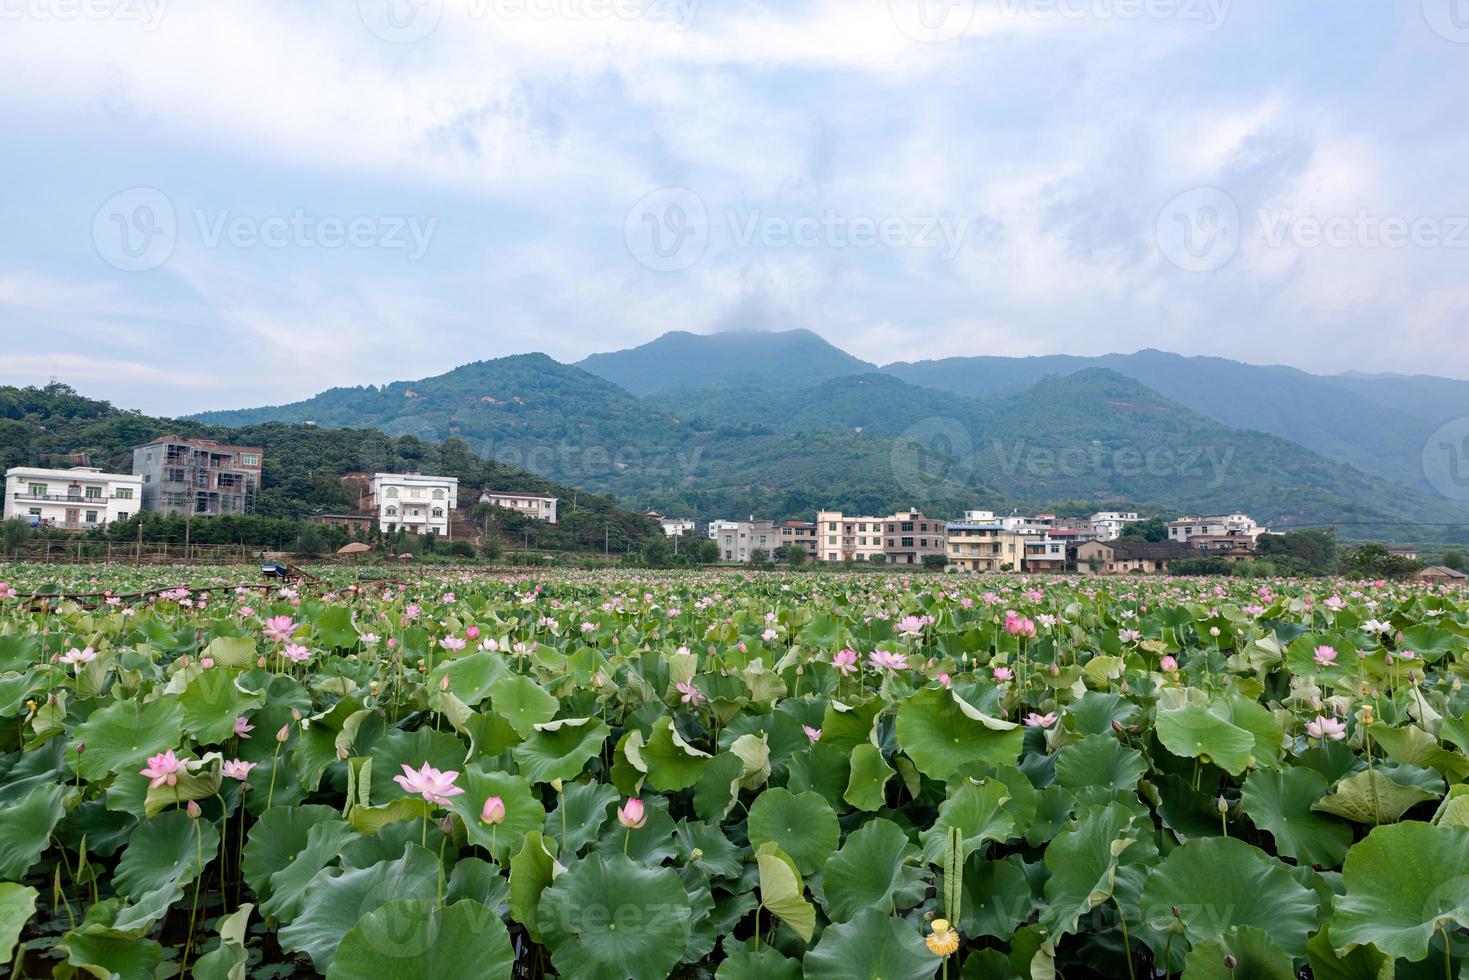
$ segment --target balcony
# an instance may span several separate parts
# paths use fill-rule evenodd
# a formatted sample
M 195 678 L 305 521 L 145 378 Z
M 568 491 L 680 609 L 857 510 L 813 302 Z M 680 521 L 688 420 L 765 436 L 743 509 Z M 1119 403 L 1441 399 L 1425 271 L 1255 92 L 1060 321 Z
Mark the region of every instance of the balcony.
M 130 500 L 134 498 L 118 498 L 114 496 L 90 496 L 63 494 L 34 494 L 23 492 L 18 492 L 12 495 L 14 500 L 29 502 L 51 502 L 84 505 L 93 504 L 101 504 L 113 499 L 126 499 Z

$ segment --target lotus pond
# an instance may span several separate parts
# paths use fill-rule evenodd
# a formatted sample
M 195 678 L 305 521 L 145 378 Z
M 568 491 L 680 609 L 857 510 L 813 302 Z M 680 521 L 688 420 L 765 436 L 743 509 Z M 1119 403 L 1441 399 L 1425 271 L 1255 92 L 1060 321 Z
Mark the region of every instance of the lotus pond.
M 1013 977 L 1360 978 L 1469 976 L 1469 692 L 1469 594 L 1407 584 L 861 574 L 405 573 L 403 581 L 357 581 L 340 569 L 304 585 L 259 585 L 251 569 L 0 568 L 0 958 L 16 976 L 447 978 L 1006 978 Z

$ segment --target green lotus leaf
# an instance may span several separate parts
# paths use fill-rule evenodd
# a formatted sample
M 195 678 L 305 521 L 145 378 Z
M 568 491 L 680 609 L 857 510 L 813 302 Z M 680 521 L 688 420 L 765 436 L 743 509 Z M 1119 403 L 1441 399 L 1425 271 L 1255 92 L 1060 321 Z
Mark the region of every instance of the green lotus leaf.
M 1127 725 L 1137 712 L 1137 706 L 1126 700 L 1122 694 L 1114 692 L 1087 691 L 1081 698 L 1066 708 L 1066 728 L 1081 735 L 1108 735 L 1113 732 L 1113 723 Z
M 654 723 L 652 734 L 640 751 L 646 765 L 649 785 L 660 792 L 672 792 L 688 788 L 697 782 L 709 758 L 709 754 L 687 743 L 678 732 L 671 718 L 663 716 Z
M 899 826 L 891 821 L 878 818 L 869 821 L 850 834 L 840 849 L 824 865 L 821 884 L 823 909 L 833 922 L 845 922 L 865 908 L 891 908 L 896 894 L 915 870 L 912 866 L 919 852 Z
M 454 695 L 467 706 L 474 707 L 490 696 L 495 684 L 505 678 L 515 676 L 502 657 L 497 654 L 484 651 L 477 651 L 471 654 L 441 663 L 429 674 L 430 689 L 437 690 L 442 678 L 446 676 L 450 678 L 450 688 Z
M 309 898 L 309 890 L 317 874 L 337 860 L 343 847 L 358 836 L 353 827 L 338 819 L 319 821 L 308 826 L 305 841 L 290 857 L 290 861 L 270 875 L 265 893 L 268 897 L 261 905 L 261 913 L 282 922 L 290 922 L 300 914 Z
M 749 809 L 748 836 L 753 847 L 772 841 L 794 861 L 800 874 L 804 876 L 817 870 L 836 849 L 840 839 L 840 830 L 836 815 L 823 798 L 813 791 L 795 794 L 783 788 L 772 788 L 763 792 Z
M 1046 907 L 1042 911 L 1041 922 L 1051 933 L 1062 934 L 1075 931 L 1081 917 L 1092 909 L 1112 899 L 1116 889 L 1116 878 L 1120 856 L 1138 837 L 1133 817 L 1122 805 L 1112 803 L 1105 806 L 1096 806 L 1081 814 L 1075 822 L 1056 835 L 1047 847 L 1043 860 L 1051 875 L 1045 882 Z
M 970 937 L 991 936 L 1003 940 L 1009 940 L 1021 923 L 1028 918 L 1033 907 L 1032 892 L 1020 856 L 1012 855 L 1001 860 L 986 860 L 982 854 L 970 854 L 965 863 L 961 892 L 961 914 L 957 925 L 962 935 Z
M 1416 962 L 1427 957 L 1429 944 L 1436 929 L 1469 926 L 1469 830 L 1414 822 L 1376 827 L 1348 851 L 1341 874 L 1344 893 L 1335 899 L 1330 931 L 1332 947 L 1343 954 L 1368 943 L 1387 955 Z
M 677 874 L 666 868 L 644 868 L 623 855 L 595 853 L 571 865 L 542 893 L 536 918 L 558 973 L 584 980 L 664 980 L 681 958 L 691 929 L 689 897 Z
M 740 760 L 741 768 L 738 777 L 738 788 L 754 790 L 764 785 L 771 773 L 770 749 L 768 736 L 763 733 L 751 733 L 739 736 L 731 743 L 730 752 Z
M 348 821 L 352 829 L 365 836 L 374 836 L 390 825 L 405 821 L 420 821 L 432 814 L 435 806 L 420 797 L 401 796 L 386 803 L 373 806 L 355 806 L 349 812 Z
M 809 942 L 814 932 L 815 922 L 815 910 L 813 905 L 805 899 L 802 880 L 791 858 L 772 843 L 765 843 L 756 851 L 756 861 L 759 874 L 760 904 L 787 925 L 805 942 Z
M 1313 809 L 1315 802 L 1330 792 L 1327 780 L 1315 771 L 1299 766 L 1277 771 L 1262 770 L 1251 773 L 1245 782 L 1242 794 L 1242 808 L 1256 826 L 1273 836 L 1277 852 L 1306 865 L 1336 867 L 1345 856 L 1352 841 L 1352 830 L 1347 824 Z
M 869 908 L 847 922 L 833 925 L 825 929 L 817 943 L 805 956 L 803 964 L 805 980 L 932 980 L 941 964 L 939 958 L 929 951 L 918 929 L 880 909 Z
M 564 869 L 553 856 L 554 840 L 542 837 L 540 833 L 532 831 L 526 833 L 520 850 L 510 861 L 509 911 L 512 918 L 524 926 L 533 940 L 541 942 L 538 914 L 539 904 L 544 892 Z
M 941 864 L 947 851 L 950 827 L 957 827 L 961 832 L 966 853 L 976 851 L 987 841 L 1003 841 L 1017 835 L 1014 817 L 1004 808 L 1011 798 L 1009 786 L 997 779 L 980 780 L 966 779 L 949 783 L 947 796 L 930 828 L 924 831 L 921 838 L 923 859 L 927 864 Z
M 533 783 L 542 783 L 557 779 L 569 781 L 576 777 L 588 761 L 597 755 L 610 730 L 606 724 L 594 718 L 556 720 L 535 726 L 535 731 L 526 741 L 514 748 L 513 754 L 522 774 Z
M 1214 699 L 1208 707 L 1211 712 L 1238 727 L 1250 732 L 1254 739 L 1250 765 L 1274 768 L 1281 765 L 1284 734 L 1273 713 L 1262 704 L 1233 692 Z
M 118 701 L 91 714 L 74 732 L 73 742 L 85 744 L 85 751 L 74 756 L 73 768 L 86 780 L 99 780 L 114 772 L 129 778 L 144 778 L 137 774 L 149 757 L 181 746 L 183 707 L 172 697 L 152 701 Z
M 957 768 L 973 762 L 982 762 L 997 765 L 1014 765 L 1023 745 L 1023 729 L 997 730 L 971 714 L 979 714 L 966 705 L 962 706 L 950 691 L 940 688 L 926 688 L 915 693 L 898 708 L 896 730 L 899 745 L 923 774 L 935 779 L 945 779 Z
M 788 762 L 786 787 L 794 792 L 812 791 L 818 793 L 835 809 L 845 809 L 843 797 L 851 777 L 850 754 L 818 741 L 810 744 L 805 752 L 794 755 Z
M 1226 935 L 1196 944 L 1186 957 L 1183 975 L 1188 980 L 1293 980 L 1297 977 L 1291 956 L 1258 927 L 1232 927 Z M 1225 956 L 1233 957 L 1233 966 L 1226 961 Z
M 1222 718 L 1202 704 L 1191 704 L 1180 708 L 1158 711 L 1156 733 L 1159 740 L 1171 753 L 1182 758 L 1203 757 L 1233 775 L 1240 775 L 1251 762 L 1256 740 L 1253 733 Z
M 327 973 L 328 980 L 381 980 L 384 976 L 405 980 L 440 980 L 463 977 L 509 980 L 514 966 L 514 954 L 507 929 L 493 910 L 475 901 L 461 901 L 441 908 L 432 900 L 392 900 L 364 915 L 343 938 Z
M 1332 793 L 1316 801 L 1312 806 L 1315 810 L 1336 815 L 1356 823 L 1375 825 L 1394 822 L 1410 809 L 1420 803 L 1435 799 L 1442 794 L 1429 791 L 1417 785 L 1403 785 L 1381 769 L 1371 769 L 1341 779 Z
M 1177 907 L 1188 939 L 1195 944 L 1226 935 L 1233 926 L 1253 926 L 1264 930 L 1276 943 L 1295 956 L 1303 955 L 1307 938 L 1318 924 L 1318 896 L 1298 883 L 1286 867 L 1257 848 L 1237 839 L 1220 837 L 1190 840 L 1171 852 L 1146 880 L 1141 897 L 1142 917 L 1150 928 L 1163 932 L 1175 921 L 1171 909 Z
M 154 980 L 156 971 L 163 958 L 163 948 L 158 942 L 121 933 L 107 927 L 93 924 L 74 929 L 62 936 L 56 945 L 58 950 L 65 954 L 65 965 L 76 968 L 93 977 L 104 977 L 110 980 Z
M 1100 788 L 1104 791 L 1093 802 L 1101 803 L 1116 793 L 1135 794 L 1138 780 L 1148 771 L 1148 764 L 1141 752 L 1125 747 L 1112 733 L 1087 736 L 1062 748 L 1055 757 L 1055 774 L 1057 784 L 1076 793 L 1084 789 Z
M 68 787 L 55 783 L 37 786 L 17 803 L 0 809 L 0 878 L 21 879 L 40 858 L 54 829 L 65 813 Z
M 505 862 L 518 851 L 527 832 L 541 829 L 546 816 L 543 806 L 533 793 L 529 781 L 522 776 L 487 771 L 476 764 L 471 764 L 462 772 L 457 784 L 467 792 L 451 798 L 451 809 L 461 817 L 470 843 L 482 847 L 491 852 L 497 862 Z M 504 806 L 503 822 L 497 825 L 486 825 L 480 818 L 486 799 L 499 796 Z
M 190 818 L 184 810 L 176 809 L 161 814 L 139 824 L 133 832 L 118 862 L 112 882 L 118 894 L 137 900 L 147 893 L 167 888 L 178 888 L 192 881 L 218 855 L 220 838 L 218 828 L 211 821 Z
M 870 744 L 875 721 L 886 705 L 882 698 L 873 698 L 860 704 L 848 705 L 838 701 L 832 701 L 826 706 L 820 728 L 822 732 L 821 741 L 839 749 L 850 751 L 863 744 Z
M 886 804 L 886 785 L 896 771 L 884 761 L 881 750 L 869 743 L 864 742 L 851 749 L 850 760 L 850 774 L 843 798 L 849 804 L 862 810 L 873 812 L 881 809 Z
M 177 698 L 182 710 L 182 729 L 204 745 L 224 742 L 233 735 L 236 718 L 248 714 L 264 702 L 264 691 L 252 691 L 242 687 L 243 678 L 240 672 L 221 667 L 203 671 Z
M 217 929 L 220 939 L 216 947 L 199 958 L 194 965 L 193 974 L 199 980 L 245 980 L 245 967 L 248 960 L 248 952 L 245 945 L 249 917 L 254 907 L 247 902 L 229 916 L 221 917 Z
M 801 980 L 801 966 L 799 962 L 789 958 L 776 950 L 767 947 L 758 951 L 742 950 L 729 956 L 721 962 L 715 974 L 716 980 Z
M 491 685 L 490 694 L 493 713 L 506 719 L 521 739 L 529 738 L 535 730 L 536 725 L 549 721 L 555 717 L 559 704 L 555 696 L 546 691 L 530 677 L 518 674 L 504 674 Z
M 11 882 L 0 882 L 0 962 L 9 963 L 22 931 L 35 912 L 38 893 L 34 888 Z
M 213 638 L 201 655 L 213 659 L 218 668 L 241 668 L 254 665 L 258 655 L 255 640 L 250 637 L 227 637 L 222 636 Z
M 682 820 L 677 824 L 676 835 L 680 857 L 687 863 L 702 867 L 711 877 L 738 878 L 742 872 L 741 850 L 733 845 L 716 824 Z
M 578 854 L 588 845 L 599 839 L 611 812 L 610 806 L 621 799 L 616 789 L 603 783 L 564 783 L 557 808 L 546 814 L 540 830 L 545 838 L 560 843 L 559 854 L 568 857 Z
M 349 871 L 327 868 L 317 874 L 307 890 L 311 898 L 300 915 L 276 934 L 283 949 L 307 954 L 318 972 L 325 973 L 331 964 L 341 941 L 363 916 L 392 901 L 404 899 L 436 899 L 440 866 L 432 852 L 410 843 L 400 858 Z
M 1396 761 L 1436 770 L 1450 783 L 1460 782 L 1469 772 L 1469 757 L 1444 749 L 1430 734 L 1415 726 L 1394 728 L 1378 723 L 1369 727 L 1369 735 Z
M 1313 980 L 1394 980 L 1394 961 L 1370 945 L 1359 946 L 1343 956 L 1333 949 L 1329 928 L 1324 928 L 1310 938 L 1307 947 L 1307 958 L 1312 970 Z
M 315 620 L 316 637 L 325 647 L 346 650 L 355 649 L 360 641 L 360 637 L 352 622 L 352 608 L 344 605 L 333 605 L 327 607 Z
M 297 807 L 276 806 L 259 817 L 247 836 L 241 864 L 244 879 L 258 898 L 267 898 L 271 895 L 270 877 L 296 860 L 298 853 L 307 846 L 309 828 L 330 821 L 346 826 L 335 808 L 318 805 L 308 805 Z

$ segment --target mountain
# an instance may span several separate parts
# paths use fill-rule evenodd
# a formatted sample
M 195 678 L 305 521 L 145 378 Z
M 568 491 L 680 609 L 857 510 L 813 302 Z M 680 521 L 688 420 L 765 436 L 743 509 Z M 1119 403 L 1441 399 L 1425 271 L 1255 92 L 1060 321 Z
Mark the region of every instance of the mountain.
M 477 452 L 553 480 L 615 494 L 627 505 L 708 518 L 756 513 L 774 517 L 808 515 L 826 507 L 868 513 L 916 505 L 942 517 L 970 508 L 1096 503 L 1129 504 L 1165 513 L 1246 509 L 1262 520 L 1297 522 L 1364 521 L 1389 538 L 1397 521 L 1444 522 L 1469 519 L 1462 508 L 1424 492 L 1384 481 L 1268 433 L 1229 427 L 1115 371 L 1090 367 L 1022 383 L 1028 376 L 1001 362 L 981 398 L 911 384 L 893 374 L 874 371 L 819 380 L 791 374 L 779 384 L 717 372 L 693 373 L 641 399 L 603 378 L 537 354 L 473 363 L 433 378 L 369 388 L 336 389 L 293 405 L 203 416 L 209 421 L 254 422 L 263 419 L 372 427 L 433 441 L 457 436 Z
M 132 447 L 166 434 L 263 447 L 262 487 L 256 498 L 256 513 L 263 517 L 299 518 L 315 514 L 352 511 L 358 503 L 358 491 L 339 479 L 349 474 L 420 471 L 459 478 L 465 502 L 472 504 L 482 486 L 511 491 L 551 493 L 563 498 L 557 527 L 535 527 L 539 544 L 558 547 L 603 547 L 606 540 L 619 549 L 656 532 L 656 527 L 640 516 L 618 508 L 612 496 L 586 492 L 506 464 L 476 456 L 463 439 L 425 440 L 413 434 L 391 436 L 377 429 L 295 425 L 261 420 L 235 427 L 185 420 L 150 417 L 81 396 L 65 385 L 55 384 L 42 388 L 0 387 L 0 468 L 22 465 L 68 466 L 70 454 L 88 453 L 94 465 L 115 471 L 131 472 Z
M 1057 356 L 1019 358 L 967 357 L 885 365 L 883 371 L 912 383 L 980 398 L 1011 387 L 1033 384 L 1050 375 L 1064 375 L 1091 368 L 1105 368 L 1134 379 L 1165 396 L 1228 426 L 1270 433 L 1377 476 L 1422 488 L 1421 453 L 1425 439 L 1448 415 L 1431 422 L 1403 405 L 1416 399 L 1401 396 L 1394 384 L 1372 385 L 1313 375 L 1288 367 L 1252 365 L 1217 357 L 1186 357 L 1153 349 L 1130 354 L 1113 354 L 1095 357 Z M 1469 410 L 1469 382 L 1446 382 L 1467 389 L 1459 415 Z
M 702 383 L 714 377 L 724 382 L 786 384 L 795 379 L 805 383 L 877 370 L 876 366 L 851 356 L 809 330 L 797 329 L 782 332 L 730 331 L 701 335 L 680 331 L 671 332 L 635 348 L 593 355 L 576 364 L 582 369 L 606 379 L 637 395 Z

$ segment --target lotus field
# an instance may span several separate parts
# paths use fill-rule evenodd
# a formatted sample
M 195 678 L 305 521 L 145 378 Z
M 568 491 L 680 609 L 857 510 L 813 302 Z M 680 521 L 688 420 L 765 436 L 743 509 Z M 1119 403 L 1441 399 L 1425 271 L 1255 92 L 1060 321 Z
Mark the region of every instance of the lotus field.
M 305 585 L 260 585 L 249 569 L 0 568 L 0 955 L 16 977 L 573 978 L 577 980 L 1006 977 L 1364 978 L 1469 976 L 1469 691 L 1469 595 L 1413 584 L 868 574 L 406 573 L 402 581 L 359 581 L 339 569 Z

